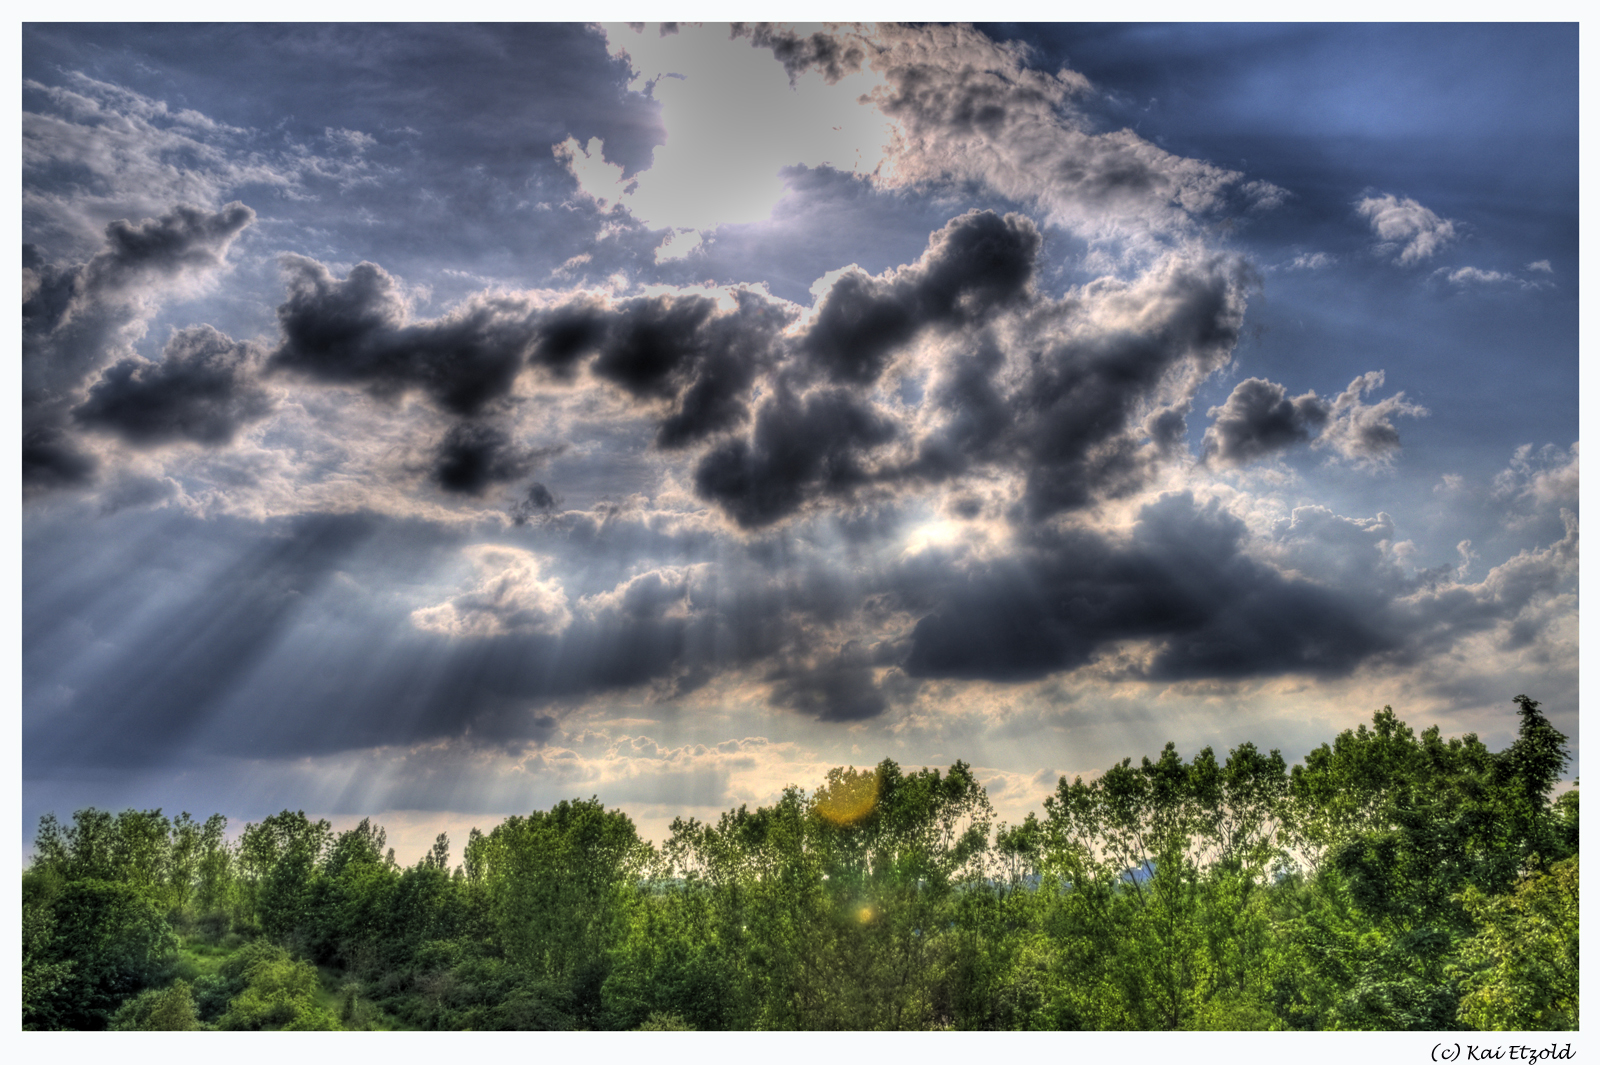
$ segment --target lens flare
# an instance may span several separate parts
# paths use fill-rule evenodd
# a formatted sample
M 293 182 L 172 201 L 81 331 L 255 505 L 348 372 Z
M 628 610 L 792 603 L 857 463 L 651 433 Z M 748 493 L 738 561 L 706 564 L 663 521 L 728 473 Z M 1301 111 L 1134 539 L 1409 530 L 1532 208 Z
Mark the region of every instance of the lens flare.
M 818 792 L 814 808 L 819 815 L 829 822 L 842 827 L 854 825 L 869 815 L 875 807 L 879 796 L 880 779 L 876 770 L 857 771 L 853 768 L 842 770 L 837 769 L 830 771 L 827 782 Z

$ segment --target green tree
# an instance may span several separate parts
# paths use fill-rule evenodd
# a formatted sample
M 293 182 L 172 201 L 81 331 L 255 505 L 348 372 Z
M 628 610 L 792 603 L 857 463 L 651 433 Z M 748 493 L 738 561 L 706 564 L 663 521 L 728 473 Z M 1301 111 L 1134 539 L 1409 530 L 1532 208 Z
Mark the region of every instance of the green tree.
M 149 896 L 165 909 L 170 910 L 173 905 L 169 890 L 172 823 L 160 810 L 138 811 L 129 809 L 116 816 L 112 833 L 112 850 L 113 878 L 123 883 L 134 885 Z
M 740 1004 L 742 981 L 719 940 L 712 899 L 706 890 L 683 890 L 657 881 L 628 911 L 627 930 L 617 945 L 603 988 L 605 1028 L 634 1030 L 653 1016 L 671 1015 L 694 1029 L 713 1030 L 734 1026 Z
M 984 789 L 964 762 L 957 761 L 947 772 L 925 768 L 908 774 L 887 758 L 874 769 L 863 773 L 834 769 L 813 798 L 808 827 L 824 873 L 823 901 L 830 918 L 831 946 L 838 973 L 836 995 L 820 995 L 830 1027 L 916 1029 L 947 1020 L 951 963 L 956 939 L 951 930 L 955 895 L 963 890 L 986 890 L 987 855 L 993 812 Z
M 1426 758 L 1411 729 L 1397 717 L 1389 705 L 1374 715 L 1371 730 L 1364 724 L 1341 733 L 1331 744 L 1325 743 L 1307 754 L 1303 763 L 1290 770 L 1288 823 L 1292 841 L 1313 871 L 1319 870 L 1328 851 L 1368 832 L 1388 829 L 1392 824 L 1392 807 L 1398 792 L 1427 771 Z M 1461 741 L 1475 762 L 1486 767 L 1490 753 L 1472 735 Z
M 1565 739 L 1526 696 L 1518 696 L 1519 736 L 1507 750 L 1494 755 L 1473 735 L 1444 741 L 1435 726 L 1416 736 L 1386 708 L 1374 717 L 1374 729 L 1348 732 L 1311 754 L 1292 780 L 1305 837 L 1324 848 L 1314 887 L 1319 900 L 1281 928 L 1290 959 L 1280 975 L 1280 1000 L 1290 1013 L 1315 1008 L 1319 1025 L 1336 1028 L 1434 1030 L 1457 1024 L 1462 987 L 1455 959 L 1462 942 L 1477 933 L 1476 917 L 1462 902 L 1469 885 L 1486 897 L 1510 891 L 1523 870 L 1542 868 L 1546 855 L 1561 852 L 1561 820 L 1546 801 L 1566 760 Z
M 385 858 L 386 831 L 365 818 L 354 828 L 339 834 L 330 845 L 308 893 L 301 937 L 304 949 L 319 962 L 340 962 L 352 972 L 365 976 L 377 975 L 394 959 L 402 945 L 392 942 L 391 931 L 395 919 L 394 895 L 400 876 Z
M 1519 718 L 1518 738 L 1494 759 L 1492 782 L 1499 795 L 1496 826 L 1501 834 L 1500 845 L 1509 852 L 1503 866 L 1512 876 L 1528 865 L 1539 869 L 1563 854 L 1568 844 L 1563 818 L 1550 807 L 1550 796 L 1569 760 L 1566 736 L 1552 726 L 1539 709 L 1540 704 L 1523 694 L 1513 698 Z
M 171 822 L 171 833 L 166 864 L 166 898 L 173 911 L 187 915 L 191 910 L 202 853 L 202 826 L 195 822 L 187 812 L 183 812 Z
M 1466 972 L 1458 1016 L 1461 1023 L 1474 1029 L 1524 1031 L 1577 1029 L 1579 1013 L 1579 858 L 1575 856 L 1530 874 L 1511 893 L 1490 897 L 1471 885 L 1463 893 L 1462 902 L 1481 930 L 1462 946 L 1460 967 Z
M 315 892 L 314 878 L 332 839 L 331 827 L 326 820 L 310 821 L 303 811 L 284 811 L 247 826 L 241 838 L 241 858 L 252 880 L 255 914 L 264 934 L 281 942 L 295 941 L 303 944 L 312 935 L 310 905 Z
M 212 814 L 202 825 L 198 834 L 198 852 L 195 862 L 195 906 L 199 913 L 221 920 L 238 903 L 236 887 L 236 856 L 226 837 L 227 819 L 219 814 Z
M 69 989 L 75 963 L 71 958 L 61 958 L 54 946 L 55 919 L 49 902 L 29 899 L 25 890 L 22 915 L 22 972 L 21 976 L 22 1020 L 24 1030 L 48 1030 L 60 1027 L 71 1004 L 65 993 Z
M 703 897 L 702 920 L 719 959 L 704 965 L 746 992 L 737 1006 L 742 1027 L 822 1029 L 910 1028 L 932 1025 L 949 1006 L 954 946 L 952 900 L 961 889 L 982 889 L 991 813 L 987 797 L 968 767 L 958 761 L 947 774 L 927 769 L 907 774 L 889 759 L 872 769 L 836 768 L 811 796 L 791 786 L 772 807 L 728 811 L 715 826 L 677 820 L 664 855 L 686 912 Z
M 128 884 L 86 879 L 65 884 L 50 906 L 55 925 L 48 948 L 39 959 L 49 964 L 68 962 L 73 966 L 53 998 L 59 1005 L 58 1019 L 64 1028 L 101 1030 L 123 1000 L 158 981 L 178 943 L 157 905 L 145 894 Z
M 1282 823 L 1288 780 L 1285 764 L 1277 750 L 1265 755 L 1243 743 L 1220 766 L 1208 746 L 1186 764 L 1170 742 L 1156 761 L 1125 759 L 1091 782 L 1061 780 L 1055 794 L 1046 800 L 1043 866 L 1061 899 L 1050 926 L 1065 948 L 1080 957 L 1084 966 L 1067 1011 L 1100 1028 L 1178 1029 L 1211 1023 L 1222 999 L 1234 1004 L 1223 1011 L 1236 1016 L 1240 1003 L 1266 994 L 1270 932 L 1260 896 L 1270 870 L 1281 858 Z
M 422 860 L 425 865 L 443 872 L 449 873 L 449 843 L 447 834 L 439 833 L 431 850 Z
M 485 847 L 485 876 L 490 894 L 493 915 L 507 958 L 534 971 L 559 980 L 574 980 L 584 967 L 600 964 L 622 931 L 625 904 L 648 861 L 651 849 L 639 839 L 632 821 L 621 811 L 607 811 L 597 799 L 560 802 L 549 811 L 507 818 L 488 835 Z

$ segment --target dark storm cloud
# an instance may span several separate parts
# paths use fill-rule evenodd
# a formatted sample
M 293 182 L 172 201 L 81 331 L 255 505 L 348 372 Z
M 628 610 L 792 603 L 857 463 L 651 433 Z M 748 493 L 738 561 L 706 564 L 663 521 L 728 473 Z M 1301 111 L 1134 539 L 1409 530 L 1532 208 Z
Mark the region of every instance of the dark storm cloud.
M 1029 287 L 1039 247 L 1038 233 L 1027 219 L 971 211 L 931 235 L 927 251 L 912 265 L 875 278 L 853 271 L 842 274 L 819 304 L 817 316 L 767 383 L 771 390 L 747 432 L 725 437 L 702 456 L 695 469 L 695 490 L 750 530 L 799 514 L 815 500 L 850 500 L 863 486 L 940 482 L 979 465 L 1015 470 L 1026 479 L 1026 513 L 1035 520 L 1142 488 L 1160 458 L 1179 447 L 1191 393 L 1205 377 L 1227 362 L 1239 337 L 1251 271 L 1236 257 L 1176 255 L 1136 283 L 1102 282 L 1060 301 L 1030 300 Z M 915 441 L 916 459 L 895 466 L 879 450 L 912 430 L 870 402 L 866 393 L 893 355 L 929 326 L 964 329 L 928 387 L 931 428 Z M 807 391 L 799 384 L 816 373 L 835 384 Z M 1011 323 L 1001 334 L 987 328 L 1003 312 Z
M 536 326 L 532 354 L 532 360 L 559 377 L 568 377 L 573 373 L 579 360 L 591 354 L 604 340 L 608 331 L 610 309 L 603 298 L 588 292 L 572 296 L 562 304 L 540 316 Z
M 759 528 L 799 511 L 808 501 L 821 497 L 844 497 L 873 479 L 863 460 L 868 451 L 896 437 L 896 425 L 843 389 L 818 390 L 801 398 L 782 385 L 774 396 L 761 406 L 750 435 L 730 438 L 704 454 L 694 472 L 696 492 L 703 498 L 717 503 L 744 528 Z
M 256 218 L 253 210 L 235 201 L 214 212 L 180 204 L 161 216 L 136 223 L 120 220 L 106 226 L 104 247 L 84 264 L 66 267 L 49 264 L 31 245 L 23 248 L 23 342 L 22 346 L 23 472 L 25 485 L 35 489 L 82 482 L 91 476 L 96 462 L 71 441 L 68 411 L 93 373 L 117 355 L 127 354 L 162 294 L 191 279 L 202 278 L 220 268 L 233 241 Z
M 1015 427 L 1016 405 L 996 379 L 1005 361 L 1005 354 L 992 337 L 983 337 L 954 355 L 929 392 L 929 403 L 945 417 L 941 426 L 919 442 L 918 466 L 935 480 L 960 474 L 974 462 L 990 458 L 1003 462 L 1003 453 L 996 445 Z
M 870 482 L 886 486 L 948 478 L 979 462 L 1020 470 L 1027 476 L 1029 513 L 1038 518 L 1140 487 L 1158 458 L 1178 446 L 1193 385 L 1226 361 L 1239 334 L 1248 273 L 1234 258 L 1178 255 L 1138 283 L 1100 282 L 1063 301 L 1039 301 L 1031 291 L 1042 237 L 1023 216 L 971 210 L 933 232 L 917 261 L 877 276 L 844 270 L 820 300 L 815 317 L 798 336 L 785 335 L 795 311 L 757 291 L 734 289 L 725 303 L 693 293 L 613 299 L 581 292 L 551 307 L 517 295 L 478 295 L 440 318 L 412 321 L 400 284 L 376 264 L 361 263 L 342 281 L 313 260 L 286 256 L 290 295 L 278 312 L 284 339 L 271 364 L 330 382 L 362 384 L 381 396 L 421 388 L 449 412 L 476 416 L 506 397 L 525 366 L 571 381 L 581 368 L 620 389 L 658 420 L 654 444 L 667 451 L 710 441 L 694 466 L 695 491 L 749 530 L 784 520 L 822 499 L 847 500 Z M 878 450 L 912 430 L 866 395 L 891 360 L 928 329 L 970 338 L 977 354 L 956 357 L 931 392 L 944 423 L 919 441 L 916 461 L 891 466 Z M 527 472 L 491 429 L 462 426 L 441 446 L 434 478 L 449 489 L 474 493 Z M 984 332 L 1003 318 L 1012 323 L 1002 340 Z M 1149 414 L 1159 390 L 1179 390 Z M 757 386 L 767 397 L 752 411 Z
M 822 721 L 847 722 L 866 720 L 882 714 L 888 708 L 888 701 L 876 681 L 871 657 L 864 649 L 852 642 L 839 648 L 836 654 L 811 664 L 779 667 L 769 674 L 766 679 L 772 683 L 771 698 L 779 705 Z
M 187 271 L 202 272 L 220 266 L 234 239 L 257 218 L 253 209 L 235 201 L 214 212 L 186 205 L 178 205 L 162 216 L 137 223 L 116 220 L 106 227 L 106 247 L 86 264 L 81 292 L 98 298 L 145 286 L 155 277 L 173 277 Z
M 469 421 L 451 426 L 434 450 L 431 477 L 446 491 L 469 495 L 478 495 L 491 486 L 519 480 L 533 470 L 544 456 L 540 452 L 516 444 L 506 430 L 492 423 Z
M 626 299 L 609 306 L 592 296 L 580 296 L 540 316 L 533 359 L 559 373 L 568 372 L 581 359 L 592 354 L 591 372 L 645 401 L 659 401 L 666 407 L 655 438 L 659 446 L 670 449 L 683 447 L 745 420 L 748 413 L 745 397 L 757 374 L 778 359 L 778 334 L 792 321 L 793 312 L 753 291 L 735 290 L 733 310 L 720 311 L 712 298 L 694 295 L 660 296 Z
M 735 291 L 732 310 L 721 310 L 714 299 L 697 295 L 666 295 L 609 301 L 589 293 L 579 293 L 552 307 L 541 307 L 523 295 L 477 294 L 442 317 L 412 321 L 399 283 L 380 266 L 362 262 L 340 281 L 321 263 L 298 256 L 285 256 L 290 295 L 277 311 L 284 339 L 271 364 L 327 383 L 363 385 L 378 396 L 393 396 L 412 389 L 424 390 L 444 411 L 473 417 L 508 397 L 518 376 L 531 363 L 560 379 L 571 379 L 580 366 L 656 409 L 660 417 L 656 441 L 663 448 L 680 448 L 740 422 L 748 415 L 745 396 L 759 371 L 777 358 L 777 338 L 794 313 L 756 292 Z
M 841 77 L 859 70 L 866 57 L 864 49 L 856 42 L 841 43 L 835 36 L 820 31 L 804 37 L 791 30 L 773 27 L 770 23 L 743 24 L 734 22 L 729 28 L 734 38 L 749 37 L 753 47 L 770 48 L 789 75 L 792 86 L 798 76 L 813 68 L 819 69 L 829 84 L 836 83 Z
M 80 424 L 113 432 L 134 446 L 151 446 L 181 440 L 214 446 L 230 444 L 242 426 L 264 417 L 272 411 L 273 401 L 254 376 L 262 356 L 252 344 L 238 342 L 209 326 L 195 326 L 176 333 L 166 345 L 159 363 L 131 357 L 109 367 L 89 390 L 88 398 L 71 412 Z
M 1245 553 L 1247 536 L 1243 523 L 1214 504 L 1199 508 L 1188 493 L 1166 496 L 1142 509 L 1130 541 L 1121 544 L 1079 529 L 1037 535 L 1026 550 L 949 583 L 937 608 L 917 623 L 905 669 L 914 677 L 954 677 L 1017 681 L 1085 665 L 1097 651 L 1123 640 L 1155 641 L 1155 657 L 1134 671 L 1151 679 L 1258 676 L 1284 673 L 1339 674 L 1400 642 L 1382 619 L 1382 597 L 1361 587 L 1336 589 L 1283 573 Z
M 617 316 L 591 367 L 595 374 L 620 385 L 636 397 L 668 395 L 676 391 L 668 382 L 699 354 L 693 339 L 711 317 L 716 305 L 710 299 L 658 297 L 635 302 Z
M 24 403 L 40 403 L 73 388 L 127 340 L 124 331 L 140 322 L 148 310 L 147 304 L 169 284 L 188 276 L 203 275 L 220 267 L 233 240 L 255 219 L 255 212 L 236 202 L 212 213 L 180 204 L 162 216 L 133 224 L 122 220 L 106 226 L 104 247 L 86 263 L 76 267 L 58 267 L 44 262 L 35 247 L 23 247 Z
M 537 316 L 531 360 L 558 376 L 571 376 L 580 364 L 640 400 L 661 405 L 656 443 L 667 450 L 687 446 L 749 420 L 748 395 L 760 375 L 775 372 L 806 379 L 819 374 L 841 384 L 871 384 L 895 352 L 930 327 L 972 327 L 1022 303 L 1028 294 L 1041 239 L 1032 222 L 1022 216 L 970 211 L 931 234 L 924 251 L 913 264 L 874 277 L 854 270 L 842 273 L 821 301 L 816 318 L 796 341 L 781 336 L 793 320 L 794 310 L 752 290 L 733 290 L 733 308 L 724 311 L 709 297 L 690 294 L 652 296 L 608 301 L 592 294 L 579 294 Z M 769 404 L 766 419 L 771 436 L 781 418 Z M 737 444 L 723 444 L 718 453 L 737 450 Z M 794 508 L 779 507 L 774 517 Z
M 1108 658 L 1105 668 L 1124 676 L 1148 680 L 1233 679 L 1291 674 L 1338 677 L 1371 663 L 1408 668 L 1449 653 L 1471 634 L 1498 630 L 1502 649 L 1548 638 L 1552 597 L 1577 573 L 1577 523 L 1569 514 L 1564 538 L 1550 547 L 1521 552 L 1474 585 L 1452 580 L 1449 566 L 1406 572 L 1388 550 L 1395 531 L 1387 514 L 1363 521 L 1341 517 L 1321 507 L 1299 508 L 1264 541 L 1252 540 L 1241 521 L 1214 502 L 1199 507 L 1188 492 L 1147 504 L 1126 541 L 1071 527 L 1035 532 L 1021 551 L 957 572 L 937 557 L 912 562 L 893 579 L 906 604 L 924 604 L 903 668 L 912 677 L 1022 681 L 1082 666 L 1126 640 L 1144 645 L 1129 656 Z
M 534 306 L 520 297 L 480 294 L 442 317 L 408 324 L 408 305 L 395 279 L 382 268 L 366 261 L 352 268 L 345 280 L 336 279 L 323 264 L 295 254 L 283 258 L 289 297 L 277 310 L 283 341 L 271 364 L 329 383 L 364 385 L 378 396 L 394 396 L 411 389 L 424 390 L 443 410 L 472 416 L 508 394 L 530 351 Z
M 1241 261 L 1225 256 L 1208 256 L 1193 260 L 1174 260 L 1127 292 L 1138 302 L 1138 311 L 1110 329 L 1045 341 L 1035 361 L 1024 394 L 1013 400 L 1020 409 L 1013 434 L 1027 461 L 1027 507 L 1035 518 L 1081 507 L 1100 495 L 1119 495 L 1142 486 L 1144 475 L 1136 449 L 1145 427 L 1134 422 L 1140 408 L 1173 373 L 1190 378 L 1189 388 L 1230 359 L 1244 322 L 1244 289 L 1252 278 Z
M 975 210 L 952 220 L 931 235 L 927 249 L 915 264 L 878 278 L 854 270 L 840 275 L 822 302 L 817 316 L 800 345 L 835 381 L 872 382 L 882 373 L 886 358 L 928 326 L 977 324 L 1026 296 L 1042 240 L 1031 219 L 1011 213 L 1003 219 L 991 212 Z
M 1205 456 L 1228 466 L 1237 466 L 1308 441 L 1327 424 L 1331 413 L 1330 405 L 1311 392 L 1290 399 L 1284 386 L 1261 378 L 1250 378 L 1237 385 L 1224 404 L 1207 411 L 1215 421 L 1206 431 L 1203 448 Z
M 551 518 L 559 502 L 542 482 L 533 482 L 528 488 L 523 498 L 514 505 L 511 511 L 514 523 L 519 526 L 525 525 L 532 521 Z
M 26 415 L 21 444 L 23 491 L 70 487 L 90 482 L 98 466 L 98 461 L 75 445 L 64 427 L 52 422 L 38 422 L 28 426 Z
M 908 473 L 874 469 L 871 452 L 901 435 L 903 429 L 860 394 L 881 375 L 890 357 L 930 327 L 978 327 L 1001 312 L 1021 307 L 1028 295 L 1041 240 L 1034 223 L 1022 216 L 975 210 L 953 219 L 930 236 L 926 250 L 914 264 L 875 277 L 853 270 L 840 275 L 820 302 L 815 319 L 793 345 L 796 358 L 783 364 L 787 374 L 771 381 L 771 395 L 760 407 L 748 432 L 721 440 L 700 458 L 694 475 L 698 495 L 719 505 L 744 528 L 755 529 L 789 517 L 817 498 L 845 499 L 871 481 L 900 479 Z M 803 393 L 797 381 L 818 372 L 835 385 Z
M 939 422 L 918 444 L 919 457 L 909 471 L 935 480 L 955 475 L 978 463 L 1013 468 L 1025 476 L 1027 515 L 1036 520 L 1136 490 L 1146 483 L 1155 462 L 1181 439 L 1190 396 L 1201 380 L 1227 362 L 1240 335 L 1250 271 L 1239 260 L 1225 256 L 1174 257 L 1134 285 L 1095 285 L 1058 303 L 1041 304 L 1029 312 L 1007 347 L 981 336 L 949 358 L 928 392 Z M 1172 393 L 1165 403 L 1144 415 L 1164 392 Z

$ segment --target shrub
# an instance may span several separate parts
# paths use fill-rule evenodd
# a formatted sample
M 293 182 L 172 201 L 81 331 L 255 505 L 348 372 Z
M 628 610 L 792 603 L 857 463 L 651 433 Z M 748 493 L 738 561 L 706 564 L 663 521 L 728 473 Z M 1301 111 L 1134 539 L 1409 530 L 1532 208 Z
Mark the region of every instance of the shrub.
M 123 1004 L 113 1016 L 109 1028 L 114 1031 L 188 1031 L 201 1030 L 206 1027 L 198 1018 L 190 983 L 180 979 L 167 988 L 146 990 Z

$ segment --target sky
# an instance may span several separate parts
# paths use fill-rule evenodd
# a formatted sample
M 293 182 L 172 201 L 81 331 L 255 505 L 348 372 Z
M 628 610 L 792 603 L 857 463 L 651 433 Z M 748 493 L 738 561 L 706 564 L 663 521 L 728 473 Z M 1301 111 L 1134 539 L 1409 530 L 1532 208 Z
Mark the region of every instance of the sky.
M 1575 24 L 1469 25 L 119 25 L 29 23 L 22 28 L 22 820 L 25 847 L 40 816 L 92 806 L 227 814 L 235 827 L 288 807 L 347 826 L 373 816 L 408 863 L 433 841 L 568 798 L 598 796 L 659 842 L 672 820 L 765 803 L 839 765 L 973 766 L 1005 821 L 1036 811 L 1058 781 L 1162 750 L 1279 748 L 1290 763 L 1389 704 L 1411 725 L 1510 743 L 1516 694 L 1532 695 L 1578 751 L 1578 36 Z

